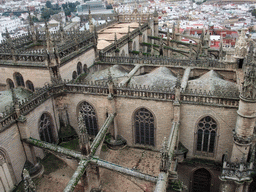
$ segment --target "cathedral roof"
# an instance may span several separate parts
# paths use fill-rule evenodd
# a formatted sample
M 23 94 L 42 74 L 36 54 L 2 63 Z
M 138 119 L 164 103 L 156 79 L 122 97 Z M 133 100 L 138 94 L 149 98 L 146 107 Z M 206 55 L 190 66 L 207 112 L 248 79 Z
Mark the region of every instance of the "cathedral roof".
M 10 89 L 9 90 L 3 91 L 0 92 L 0 113 L 2 113 L 2 112 L 6 111 L 7 110 L 5 109 L 10 110 L 10 107 L 13 106 L 12 93 Z M 18 100 L 22 100 L 28 97 L 32 94 L 32 92 L 26 89 L 22 88 L 15 88 L 14 91 L 15 94 L 18 99 Z M 0 116 L 1 118 L 1 114 L 0 114 Z
M 111 74 L 111 75 L 115 82 L 115 78 L 122 77 L 128 75 L 128 71 L 123 68 L 124 67 L 117 65 L 115 65 L 111 67 L 100 71 L 97 71 L 88 75 L 85 80 L 88 81 L 101 81 L 99 80 L 107 81 L 108 79 L 109 73 L 109 69 Z
M 190 90 L 190 89 L 194 90 L 194 89 L 206 91 L 210 91 L 212 92 L 217 91 L 234 92 L 238 93 L 239 92 L 238 87 L 238 85 L 232 82 L 226 80 L 222 78 L 223 77 L 216 72 L 217 71 L 211 70 L 203 75 L 197 79 L 193 80 L 189 80 L 188 83 L 187 89 Z
M 165 67 L 158 67 L 149 73 L 144 75 L 135 76 L 131 78 L 130 83 L 131 84 L 135 84 L 145 86 L 160 88 L 171 88 L 175 86 L 176 78 L 169 68 Z

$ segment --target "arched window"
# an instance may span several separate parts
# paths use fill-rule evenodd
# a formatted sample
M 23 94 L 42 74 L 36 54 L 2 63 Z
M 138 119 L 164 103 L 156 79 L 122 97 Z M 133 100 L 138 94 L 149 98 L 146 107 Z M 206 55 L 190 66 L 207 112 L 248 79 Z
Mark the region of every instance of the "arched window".
M 12 80 L 10 79 L 8 79 L 6 80 L 8 88 L 10 89 L 14 88 L 14 84 Z
M 33 92 L 34 92 L 34 86 L 32 82 L 28 80 L 27 82 L 26 80 L 26 87 Z
M 136 42 L 134 40 L 133 46 L 133 50 L 136 51 Z
M 54 128 L 53 124 L 52 119 L 47 113 L 43 113 L 40 119 L 39 124 L 39 132 L 40 138 L 43 142 L 44 141 L 51 143 L 54 143 L 55 141 L 54 133 L 53 132 Z
M 98 131 L 97 118 L 96 113 L 94 109 L 89 103 L 85 102 L 81 103 L 81 104 L 79 108 L 79 110 L 82 114 L 84 118 L 86 127 L 89 135 L 93 135 L 93 136 L 97 135 Z
M 10 169 L 8 167 L 8 163 L 3 153 L 0 150 L 0 172 L 3 174 L 0 174 L 0 191 L 12 191 L 12 190 L 14 186 L 14 185 L 11 175 Z
M 207 155 L 213 155 L 215 144 L 217 129 L 217 124 L 215 120 L 209 116 L 206 116 L 200 120 L 197 126 L 197 141 L 196 150 L 196 154 Z
M 142 109 L 137 110 L 134 116 L 135 134 L 135 143 L 138 144 L 152 145 L 153 146 L 155 145 L 154 138 L 155 131 L 154 118 L 152 113 L 148 110 L 144 108 L 140 108 Z
M 20 73 L 16 73 L 14 74 L 17 86 L 25 86 L 23 77 Z
M 74 71 L 73 70 L 72 77 L 73 80 L 77 78 L 77 73 L 78 72 Z
M 82 66 L 81 62 L 78 62 L 77 67 L 77 75 L 80 75 L 82 72 Z
M 83 68 L 84 73 L 88 72 L 87 71 L 87 65 L 85 64 L 84 63 Z
M 211 174 L 206 169 L 202 168 L 201 168 L 197 170 L 196 170 L 193 175 L 192 192 L 210 192 L 211 184 Z

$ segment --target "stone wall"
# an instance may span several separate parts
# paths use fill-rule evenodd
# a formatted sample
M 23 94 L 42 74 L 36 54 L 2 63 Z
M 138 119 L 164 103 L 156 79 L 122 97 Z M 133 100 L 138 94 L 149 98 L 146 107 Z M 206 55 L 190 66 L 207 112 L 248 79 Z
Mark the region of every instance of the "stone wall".
M 192 157 L 194 156 L 194 152 L 196 145 L 196 140 L 197 124 L 203 117 L 208 116 L 212 117 L 217 123 L 217 137 L 215 143 L 215 151 L 213 159 L 218 161 L 222 161 L 222 156 L 226 151 L 230 152 L 232 148 L 233 142 L 233 136 L 232 131 L 235 127 L 237 115 L 236 110 L 238 109 L 234 108 L 219 107 L 198 105 L 182 104 L 181 107 L 181 115 L 180 122 L 181 120 L 180 129 L 180 140 L 185 147 L 189 150 L 187 156 Z M 203 158 L 207 158 L 207 156 L 203 156 Z
M 72 75 L 73 71 L 77 71 L 77 66 L 78 62 L 81 62 L 83 68 L 84 64 L 86 64 L 88 69 L 94 63 L 95 59 L 95 54 L 94 49 L 90 49 L 90 50 L 81 55 L 77 57 L 60 67 L 60 72 L 62 79 L 72 79 Z
M 58 140 L 59 122 L 58 114 L 56 110 L 57 110 L 55 106 L 53 104 L 54 101 L 53 98 L 51 98 L 49 99 L 26 115 L 27 120 L 26 121 L 26 126 L 28 133 L 27 135 L 33 138 L 38 139 L 40 140 L 39 131 L 39 125 L 40 117 L 41 117 L 43 113 L 45 113 L 49 114 L 52 120 L 54 126 L 54 130 L 53 131 L 55 139 Z M 35 148 L 35 152 L 37 157 L 43 158 L 44 156 L 44 154 L 42 150 L 38 148 Z M 32 158 L 28 148 L 26 146 L 26 151 L 28 151 L 28 158 L 32 163 Z M 55 115 L 54 113 L 55 110 Z
M 155 120 L 155 147 L 149 147 L 156 150 L 160 150 L 162 143 L 162 139 L 169 136 L 170 132 L 171 124 L 173 117 L 173 109 L 172 102 L 162 102 L 151 100 L 132 99 L 126 98 L 118 97 L 114 100 L 117 114 L 116 119 L 118 130 L 118 134 L 124 137 L 127 141 L 129 146 L 139 146 L 135 145 L 134 136 L 134 127 L 133 122 L 134 114 L 136 110 L 143 107 L 146 108 L 153 113 Z M 111 102 L 107 98 L 107 96 L 99 96 L 76 94 L 67 94 L 68 106 L 68 113 L 71 125 L 77 130 L 77 118 L 78 108 L 79 104 L 83 101 L 87 102 L 93 106 L 96 112 L 98 121 L 98 127 L 100 128 L 103 124 L 106 119 L 106 112 L 111 113 L 112 109 Z M 138 147 L 147 147 L 143 145 Z
M 29 80 L 33 83 L 35 88 L 38 87 L 43 87 L 45 83 L 46 82 L 50 82 L 50 74 L 48 69 L 46 68 L 40 68 L 30 67 L 32 68 L 26 67 L 8 66 L 2 66 L 1 64 L 0 69 L 0 75 L 1 73 L 0 83 L 6 84 L 6 81 L 8 78 L 12 80 L 16 87 L 16 81 L 14 78 L 14 73 L 20 73 L 23 77 L 25 85 L 26 85 L 26 81 Z
M 7 160 L 9 164 L 9 169 L 12 176 L 13 183 L 16 184 L 20 182 L 22 180 L 21 175 L 26 159 L 25 152 L 24 154 L 24 149 L 21 142 L 19 132 L 17 125 L 18 124 L 13 124 L 13 125 L 4 131 L 0 133 L 0 150 L 4 152 L 4 153 L 7 157 Z

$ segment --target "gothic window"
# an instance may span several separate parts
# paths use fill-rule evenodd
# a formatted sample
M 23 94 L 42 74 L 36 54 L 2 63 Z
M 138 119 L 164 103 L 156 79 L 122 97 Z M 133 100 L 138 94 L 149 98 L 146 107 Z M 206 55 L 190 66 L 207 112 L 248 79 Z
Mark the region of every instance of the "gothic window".
M 23 77 L 20 73 L 16 73 L 14 74 L 17 85 L 18 86 L 25 86 Z
M 82 114 L 84 118 L 85 124 L 89 135 L 96 136 L 98 132 L 97 118 L 96 113 L 94 109 L 89 103 L 85 102 L 84 102 L 80 105 L 79 110 Z
M 78 62 L 77 67 L 77 75 L 80 75 L 82 72 L 82 66 L 81 62 Z
M 51 117 L 48 114 L 44 113 L 41 117 L 39 123 L 39 132 L 40 138 L 43 142 L 44 141 L 51 143 L 54 143 L 55 141 L 54 135 L 53 132 L 54 127 L 52 121 Z
M 155 129 L 154 120 L 153 114 L 148 110 L 144 108 L 142 108 L 135 112 L 134 118 L 135 124 L 134 122 L 135 128 L 135 143 L 138 144 L 152 145 L 153 146 L 155 145 L 154 140 Z
M 202 168 L 201 168 L 197 170 L 196 170 L 193 175 L 192 192 L 210 192 L 211 186 L 211 174 L 206 169 Z
M 32 82 L 28 80 L 27 82 L 26 80 L 26 87 L 33 92 L 34 92 L 34 86 Z
M 10 171 L 9 167 L 8 169 L 8 164 L 4 155 L 0 150 L 0 191 L 3 192 L 1 191 L 5 192 L 12 191 L 12 190 L 14 186 Z
M 7 85 L 9 88 L 10 89 L 14 88 L 14 84 L 12 80 L 11 79 L 7 79 L 7 81 L 6 79 Z
M 77 73 L 78 72 L 74 71 L 73 70 L 72 77 L 73 80 L 77 78 Z
M 209 116 L 206 116 L 200 120 L 197 126 L 197 137 L 196 150 L 196 154 L 207 155 L 213 155 L 215 144 L 216 137 L 217 131 L 217 124 L 215 120 Z

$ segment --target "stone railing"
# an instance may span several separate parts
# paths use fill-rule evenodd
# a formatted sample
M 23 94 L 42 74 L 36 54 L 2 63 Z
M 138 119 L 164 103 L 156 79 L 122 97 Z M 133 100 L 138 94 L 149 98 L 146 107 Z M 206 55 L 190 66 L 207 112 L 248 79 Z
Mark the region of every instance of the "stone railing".
M 98 31 L 110 26 L 118 22 L 114 20 L 111 21 L 106 23 L 96 26 L 96 31 Z
M 47 87 L 40 89 L 35 92 L 34 94 L 29 97 L 25 99 L 20 101 L 19 104 L 20 112 L 22 115 L 26 115 L 27 114 L 39 105 L 43 103 L 45 101 L 51 97 L 52 93 Z
M 129 40 L 134 38 L 140 34 L 140 32 L 141 32 L 145 31 L 148 27 L 148 23 L 144 23 L 142 26 L 137 28 L 128 34 L 124 36 L 117 40 L 117 45 L 114 44 L 116 43 L 113 43 L 101 50 L 101 54 L 105 54 L 105 53 L 114 51 L 116 46 L 119 48 L 120 48 L 127 43 L 128 43 Z
M 114 90 L 115 96 L 131 97 L 140 98 L 144 98 L 160 100 L 174 100 L 175 98 L 175 92 L 173 89 L 167 88 L 163 89 L 159 89 L 155 87 L 136 86 L 125 87 L 120 85 L 116 85 Z
M 152 19 L 153 19 L 153 14 L 149 14 L 148 13 L 144 14 L 140 14 L 138 15 L 130 14 L 119 14 L 118 17 L 118 21 L 121 22 L 139 22 L 139 21 L 143 22 L 147 22 Z
M 231 69 L 236 68 L 236 64 L 235 66 L 230 64 L 225 64 L 216 60 L 196 60 L 180 59 L 176 59 L 165 57 L 153 57 L 149 56 L 137 57 L 122 57 L 116 56 L 118 57 L 112 56 L 107 56 L 100 54 L 100 61 L 104 62 L 108 62 L 118 64 L 142 64 L 161 65 L 177 66 L 186 67 L 193 67 L 212 68 L 226 68 Z
M 213 105 L 217 105 L 233 107 L 238 107 L 239 103 L 239 93 L 221 91 L 217 91 L 211 92 L 212 91 L 207 92 L 202 90 L 187 90 L 183 91 L 182 89 L 181 94 L 181 99 L 180 97 L 181 102 L 185 103 L 204 104 Z
M 254 171 L 253 169 L 254 167 L 253 162 L 251 162 L 231 163 L 226 161 L 225 156 L 224 159 L 222 171 L 220 178 L 224 180 L 231 180 L 239 182 L 246 181 L 250 181 L 251 179 L 251 175 Z
M 68 81 L 64 80 L 57 84 L 51 86 L 47 85 L 43 88 L 38 90 L 29 97 L 23 100 L 19 101 L 19 110 L 21 115 L 26 115 L 38 106 L 54 95 L 66 92 L 71 93 L 75 93 L 110 96 L 119 97 L 137 98 L 155 100 L 171 101 L 175 100 L 175 89 L 167 88 L 161 88 L 132 85 L 129 88 L 119 84 L 113 85 L 113 94 L 110 94 L 109 89 L 108 83 L 104 82 L 94 82 L 82 81 L 84 82 Z M 199 104 L 206 105 L 212 105 L 232 107 L 238 107 L 239 98 L 236 94 L 221 92 L 214 92 L 196 91 L 197 90 L 191 91 L 181 91 L 180 98 L 181 103 Z M 17 119 L 17 115 L 13 107 L 12 110 L 10 110 L 0 113 L 0 132 L 3 130 Z

